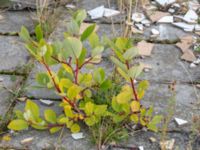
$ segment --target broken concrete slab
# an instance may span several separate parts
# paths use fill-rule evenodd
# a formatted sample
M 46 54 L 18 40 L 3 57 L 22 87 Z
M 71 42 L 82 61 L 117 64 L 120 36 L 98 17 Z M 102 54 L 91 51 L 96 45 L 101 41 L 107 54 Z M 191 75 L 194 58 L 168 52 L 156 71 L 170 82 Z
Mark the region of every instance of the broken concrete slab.
M 169 24 L 159 24 L 157 25 L 153 25 L 150 27 L 145 29 L 144 34 L 145 39 L 153 42 L 160 42 L 167 43 L 165 42 L 172 43 L 176 42 L 180 39 L 179 38 L 186 35 L 186 33 L 180 29 L 173 26 Z M 154 38 L 151 37 L 151 31 L 153 28 L 159 31 L 160 32 L 159 36 L 158 36 Z
M 18 11 L 14 12 L 10 11 L 6 11 L 1 13 L 2 19 L 0 19 L 0 34 L 4 34 L 8 33 L 12 34 L 20 32 L 22 26 L 28 27 L 27 28 L 30 32 L 34 31 L 34 24 L 31 18 L 31 14 L 33 13 L 26 11 Z
M 8 107 L 12 104 L 10 103 L 13 102 L 13 96 L 9 91 L 9 90 L 13 90 L 13 92 L 17 90 L 18 87 L 19 89 L 19 86 L 22 80 L 22 77 L 18 76 L 0 75 L 0 78 L 4 80 L 1 82 L 0 83 L 0 119 L 1 117 L 0 122 L 1 125 L 2 118 L 6 115 L 4 114 L 8 111 Z M 14 78 L 15 80 L 15 81 L 13 80 Z
M 160 5 L 164 7 L 174 3 L 177 1 L 175 0 L 156 0 L 156 2 Z
M 25 72 L 25 66 L 27 66 L 30 59 L 29 55 L 27 51 L 24 47 L 24 46 L 18 37 L 12 36 L 0 36 L 0 50 L 1 54 L 0 57 L 1 63 L 0 68 L 0 72 L 14 72 L 21 73 L 21 74 Z
M 167 81 L 172 81 L 176 80 L 177 82 L 180 81 L 188 81 L 188 82 L 197 80 L 199 78 L 200 70 L 200 66 L 199 66 L 195 69 L 189 69 L 189 64 L 180 60 L 180 58 L 182 54 L 181 50 L 175 46 L 167 44 L 155 44 L 154 49 L 153 47 L 152 53 L 150 58 L 148 57 L 144 59 L 138 61 L 151 65 L 153 69 L 149 72 L 148 73 L 144 73 L 141 77 L 143 79 L 158 81 L 164 81 L 169 80 Z

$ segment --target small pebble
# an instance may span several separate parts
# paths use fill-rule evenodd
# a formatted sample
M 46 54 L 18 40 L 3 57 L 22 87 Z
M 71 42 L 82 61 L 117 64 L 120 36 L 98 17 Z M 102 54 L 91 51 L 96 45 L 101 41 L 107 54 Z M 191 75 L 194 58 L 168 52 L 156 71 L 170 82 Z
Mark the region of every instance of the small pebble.
M 159 35 L 160 33 L 158 30 L 154 29 L 151 30 L 151 31 L 153 35 Z
M 25 145 L 30 143 L 35 139 L 32 137 L 27 138 L 20 141 L 22 142 L 19 142 L 23 145 Z
M 82 132 L 78 132 L 80 133 L 75 133 L 71 134 L 73 139 L 77 140 L 85 138 L 84 137 L 84 136 Z
M 194 68 L 198 66 L 197 65 L 193 63 L 191 63 L 190 66 L 190 68 Z
M 40 99 L 40 102 L 45 105 L 50 106 L 54 104 L 54 102 L 50 100 L 46 100 Z
M 180 126 L 184 125 L 188 123 L 188 121 L 178 118 L 174 118 L 174 119 L 178 126 L 179 125 Z
M 150 142 L 155 143 L 157 140 L 153 137 L 151 137 L 149 138 Z
M 4 79 L 2 78 L 0 78 L 0 82 L 3 82 Z

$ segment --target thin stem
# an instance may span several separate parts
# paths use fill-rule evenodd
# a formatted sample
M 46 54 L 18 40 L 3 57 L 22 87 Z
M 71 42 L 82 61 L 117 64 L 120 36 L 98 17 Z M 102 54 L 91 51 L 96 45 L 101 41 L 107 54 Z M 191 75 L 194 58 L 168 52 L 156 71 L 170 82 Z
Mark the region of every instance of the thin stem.
M 79 69 L 80 69 L 85 65 L 89 63 L 90 63 L 90 62 L 92 59 L 92 57 L 91 57 L 86 61 L 80 66 L 79 65 Z
M 78 59 L 76 59 L 76 63 L 75 76 L 75 84 L 78 84 L 78 78 L 79 68 L 78 63 Z
M 138 97 L 135 86 L 134 81 L 135 80 L 131 77 L 130 76 L 130 81 L 132 89 L 134 95 L 134 99 L 137 101 L 139 101 Z M 130 69 L 129 62 L 127 60 L 126 63 L 127 69 Z

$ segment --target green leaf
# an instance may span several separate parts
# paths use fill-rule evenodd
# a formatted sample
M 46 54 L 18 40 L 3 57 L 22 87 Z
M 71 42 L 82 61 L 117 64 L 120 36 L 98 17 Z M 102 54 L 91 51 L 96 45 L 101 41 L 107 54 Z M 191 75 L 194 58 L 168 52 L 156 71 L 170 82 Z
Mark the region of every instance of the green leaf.
M 43 33 L 41 25 L 40 24 L 36 26 L 35 31 L 36 37 L 39 42 L 42 38 L 43 40 Z
M 130 77 L 134 79 L 138 77 L 142 72 L 143 70 L 143 66 L 141 65 L 137 66 L 134 66 L 129 69 L 128 72 L 129 77 Z
M 107 105 L 96 105 L 95 107 L 94 114 L 98 116 L 101 116 L 106 115 L 107 107 Z
M 102 54 L 103 50 L 104 52 L 104 47 L 102 46 L 98 46 L 96 47 L 92 50 L 91 55 L 92 57 Z
M 126 51 L 123 55 L 124 59 L 126 60 L 130 60 L 134 57 L 138 55 L 139 52 L 138 51 L 135 47 L 133 47 L 127 50 Z
M 87 14 L 85 10 L 83 9 L 79 10 L 73 15 L 73 17 L 79 25 L 82 23 L 87 16 Z
M 136 125 L 138 123 L 139 119 L 138 115 L 134 114 L 133 113 L 130 117 L 131 121 L 133 121 Z
M 81 41 L 83 41 L 87 39 L 93 32 L 95 29 L 96 25 L 94 24 L 92 25 L 91 25 L 85 29 L 86 30 L 82 33 L 81 37 Z
M 28 123 L 26 121 L 18 119 L 19 120 L 14 120 L 9 123 L 8 128 L 12 130 L 18 131 L 28 129 Z
M 100 46 L 99 42 L 100 44 L 98 35 L 94 32 L 89 36 L 89 41 L 92 48 L 94 48 L 98 46 L 99 44 Z
M 76 133 L 80 131 L 80 126 L 77 124 L 73 124 L 70 129 L 71 129 L 72 134 L 73 133 Z
M 163 117 L 160 115 L 156 115 L 158 116 L 154 116 L 154 117 L 149 123 L 147 126 L 149 130 L 151 130 L 155 132 L 157 132 L 157 123 L 158 125 L 161 121 Z
M 20 38 L 26 42 L 28 42 L 31 38 L 28 30 L 23 26 L 22 25 L 21 30 L 19 34 Z
M 87 102 L 85 106 L 85 109 L 84 110 L 87 115 L 92 115 L 93 114 L 95 105 L 91 102 Z
M 117 102 L 117 98 L 115 97 L 113 97 L 112 100 L 112 106 L 113 110 L 117 111 L 115 112 L 120 112 L 122 109 L 121 105 Z
M 19 110 L 17 110 L 16 109 L 15 114 L 18 119 L 24 119 L 23 112 Z
M 137 88 L 138 98 L 141 99 L 144 97 L 146 89 L 149 87 L 149 82 L 145 80 L 143 81 L 141 81 L 138 86 Z
M 120 75 L 125 78 L 126 81 L 130 81 L 130 77 L 128 76 L 126 72 L 124 72 L 121 68 L 117 67 L 117 70 Z
M 101 68 L 99 68 L 95 70 L 93 75 L 94 77 L 94 79 L 97 83 L 102 84 L 105 80 L 105 71 Z
M 77 60 L 81 54 L 82 50 L 82 44 L 80 40 L 76 38 L 72 37 L 69 37 L 65 39 L 64 44 L 66 51 L 68 51 L 70 55 L 76 58 Z
M 78 24 L 75 20 L 72 19 L 68 24 L 67 22 L 67 30 L 69 34 L 73 36 L 74 35 L 78 35 L 79 34 L 79 30 L 80 28 Z
M 53 124 L 54 123 L 56 123 L 57 119 L 56 114 L 53 110 L 49 109 L 46 109 L 44 112 L 44 116 L 46 120 L 47 121 Z
M 34 118 L 34 121 L 38 120 L 40 113 L 39 108 L 37 104 L 30 100 L 27 100 L 25 108 L 25 112 L 30 112 L 30 113 L 31 116 L 30 116 L 33 120 Z
M 116 40 L 115 44 L 119 49 L 121 52 L 122 52 L 128 48 L 129 40 L 129 39 L 122 37 L 118 37 Z
M 38 73 L 36 77 L 36 81 L 41 85 L 42 85 L 46 87 L 47 85 L 50 81 L 49 76 L 45 73 Z
M 126 66 L 126 65 L 121 62 L 116 58 L 112 56 L 111 55 L 111 59 L 114 64 L 118 67 L 125 72 L 127 71 Z
M 83 89 L 81 87 L 75 84 L 74 84 L 68 89 L 67 94 L 68 98 L 72 100 L 76 98 L 81 91 Z
M 132 101 L 131 104 L 131 108 L 132 112 L 139 112 L 140 108 L 140 103 L 137 101 Z
M 51 134 L 55 133 L 61 130 L 63 128 L 61 127 L 54 127 L 49 130 Z
M 84 120 L 87 125 L 90 126 L 94 126 L 92 125 L 96 124 L 96 119 L 94 115 L 90 117 L 88 117 Z

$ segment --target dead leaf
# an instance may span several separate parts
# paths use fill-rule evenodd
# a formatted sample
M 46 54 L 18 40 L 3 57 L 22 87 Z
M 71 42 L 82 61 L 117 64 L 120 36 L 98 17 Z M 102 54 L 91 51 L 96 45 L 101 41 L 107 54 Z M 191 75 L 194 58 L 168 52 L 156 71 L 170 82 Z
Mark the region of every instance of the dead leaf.
M 196 87 L 200 89 L 200 84 L 197 84 Z
M 149 17 L 152 22 L 155 22 L 159 20 L 163 17 L 166 16 L 170 16 L 170 14 L 165 12 L 157 11 L 152 11 L 154 12 L 150 11 L 147 11 L 147 13 Z
M 153 67 L 149 64 L 147 64 L 140 62 L 140 66 L 141 64 L 144 68 L 145 69 L 152 69 Z
M 154 46 L 154 44 L 146 42 L 147 41 L 142 41 L 138 43 L 137 47 L 139 51 L 139 55 L 144 56 L 150 56 L 153 48 Z
M 17 100 L 23 102 L 27 100 L 27 97 L 19 97 L 21 98 L 17 98 Z
M 82 23 L 80 29 L 80 34 L 82 34 L 85 30 L 86 28 L 94 24 L 88 23 Z M 96 32 L 99 28 L 99 26 L 97 24 L 94 31 Z
M 185 36 L 181 38 L 181 42 L 184 42 L 188 44 L 192 44 L 193 42 L 193 36 L 192 35 L 189 35 Z
M 161 150 L 173 150 L 175 142 L 175 139 L 173 139 L 169 140 L 160 142 L 160 144 Z
M 183 55 L 182 54 L 181 59 L 185 60 L 189 62 L 192 62 L 196 60 L 196 56 L 194 54 L 191 50 L 186 50 L 188 51 L 185 51 Z

